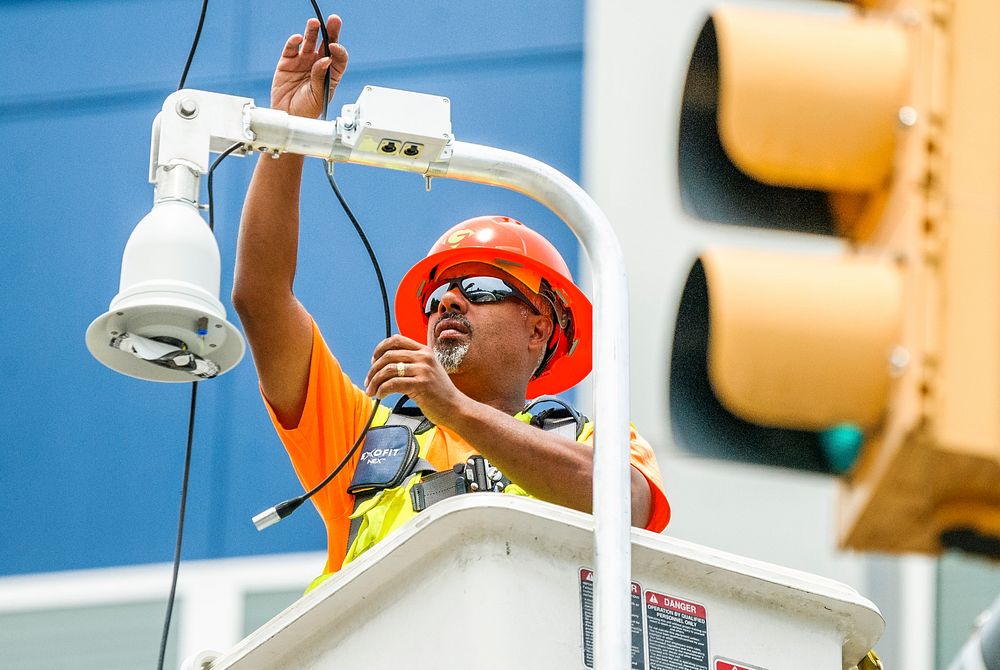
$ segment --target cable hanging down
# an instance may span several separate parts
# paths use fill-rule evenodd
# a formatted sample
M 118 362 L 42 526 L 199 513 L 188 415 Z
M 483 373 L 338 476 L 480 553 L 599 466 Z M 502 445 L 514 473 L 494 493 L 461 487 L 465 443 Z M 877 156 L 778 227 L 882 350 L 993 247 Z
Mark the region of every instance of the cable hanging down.
M 182 482 L 177 534 L 172 570 L 172 576 L 158 660 L 158 669 L 162 670 L 164 662 L 178 579 L 186 510 L 186 504 L 193 446 L 194 425 L 196 413 L 198 381 L 192 383 L 186 451 Z M 242 147 L 243 143 L 235 143 L 219 155 L 210 166 L 207 177 L 209 229 L 214 232 L 214 173 L 219 164 L 236 150 Z M 193 49 L 188 64 L 193 54 Z
M 157 669 L 163 670 L 179 574 L 179 568 L 182 550 L 187 497 L 193 448 L 194 427 L 196 414 L 198 382 L 194 381 L 191 390 L 188 426 L 178 518 L 178 523 L 172 569 L 172 574 L 158 656 Z M 194 58 L 207 14 L 208 0 L 203 0 L 197 28 L 177 90 L 184 89 L 189 70 Z M 208 175 L 209 226 L 214 233 L 212 186 L 214 170 L 222 160 L 241 145 L 237 144 L 227 150 L 211 166 Z
M 197 401 L 197 381 L 192 386 L 184 466 L 171 583 L 167 603 L 157 665 L 158 670 L 163 670 L 177 587 L 182 549 L 187 497 L 193 448 L 193 440 Z M 372 411 L 360 436 L 350 451 L 324 481 L 310 491 L 298 497 L 280 504 L 265 514 L 270 520 L 273 511 L 273 519 L 262 525 L 257 522 L 260 515 L 253 520 L 260 529 L 288 515 L 338 475 L 350 460 L 364 439 L 380 405 L 376 398 Z M 385 282 L 372 246 L 332 177 L 332 163 L 328 163 L 327 178 L 330 185 L 364 245 L 375 271 L 380 289 L 384 311 L 386 338 L 391 334 L 391 319 Z M 226 149 L 212 162 L 207 175 L 208 217 L 209 228 L 214 234 L 214 173 L 219 164 L 230 155 L 244 146 L 243 142 L 237 142 Z M 177 89 L 183 90 L 197 50 L 207 14 L 208 0 L 203 0 L 197 27 Z M 122 344 L 128 348 L 143 347 L 156 349 L 142 358 L 150 360 L 163 358 L 161 349 L 167 345 L 159 341 L 139 342 L 140 337 L 131 342 Z M 329 56 L 329 36 L 316 0 L 310 0 L 317 15 L 324 39 L 323 51 Z M 193 374 L 206 378 L 214 377 L 218 370 L 193 370 Z M 325 95 L 323 103 L 323 117 L 325 121 L 328 113 L 329 96 Z M 324 88 L 329 91 L 331 75 L 328 67 L 324 80 Z M 173 357 L 169 363 L 177 367 L 176 352 L 166 352 Z
M 354 444 L 337 466 L 317 485 L 302 495 L 284 501 L 254 516 L 252 520 L 256 528 L 260 531 L 276 523 L 290 515 L 306 501 L 330 483 L 346 466 L 364 441 L 382 401 L 373 397 L 373 407 L 363 429 Z M 385 337 L 391 337 L 391 315 L 387 291 L 383 275 L 375 253 L 364 231 L 340 190 L 333 176 L 333 161 L 326 161 L 325 176 L 330 186 L 366 249 L 377 278 L 382 300 L 384 315 Z M 323 39 L 323 50 L 326 56 L 330 55 L 329 47 L 330 39 L 321 10 L 315 0 L 310 0 L 318 21 Z M 328 67 L 324 79 L 324 89 L 322 119 L 327 120 L 331 74 Z

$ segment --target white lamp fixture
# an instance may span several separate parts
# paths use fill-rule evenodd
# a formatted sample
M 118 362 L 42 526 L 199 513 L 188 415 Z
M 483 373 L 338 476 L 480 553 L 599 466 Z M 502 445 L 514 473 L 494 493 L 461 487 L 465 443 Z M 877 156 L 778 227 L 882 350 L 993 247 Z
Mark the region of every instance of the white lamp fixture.
M 183 91 L 170 97 L 153 124 L 150 181 L 156 184 L 155 206 L 138 224 L 126 244 L 122 260 L 119 291 L 110 304 L 109 310 L 90 325 L 85 338 L 89 350 L 98 361 L 123 374 L 151 381 L 188 382 L 211 378 L 232 369 L 242 358 L 245 348 L 241 334 L 226 318 L 226 312 L 219 299 L 221 264 L 217 243 L 205 220 L 198 214 L 199 177 L 206 172 L 214 122 L 209 114 L 203 114 L 199 92 Z
M 89 350 L 100 362 L 123 374 L 152 381 L 187 382 L 213 377 L 229 370 L 241 360 L 244 352 L 243 339 L 235 327 L 227 321 L 224 307 L 219 300 L 220 258 L 215 238 L 193 204 L 177 200 L 158 202 L 137 226 L 128 240 L 122 260 L 120 290 L 111 302 L 109 311 L 95 320 L 88 329 L 86 339 Z

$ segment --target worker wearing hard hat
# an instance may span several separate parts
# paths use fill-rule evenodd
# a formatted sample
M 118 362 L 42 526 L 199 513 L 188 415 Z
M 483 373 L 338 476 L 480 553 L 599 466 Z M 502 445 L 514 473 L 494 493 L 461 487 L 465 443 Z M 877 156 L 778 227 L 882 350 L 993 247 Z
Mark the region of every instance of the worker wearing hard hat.
M 352 384 L 325 343 L 315 322 L 292 292 L 297 252 L 298 200 L 303 159 L 284 154 L 277 160 L 259 160 L 247 196 L 240 230 L 233 298 L 254 357 L 265 402 L 302 484 L 309 489 L 321 481 L 346 457 L 370 418 L 375 398 L 404 393 L 417 408 L 378 408 L 362 447 L 347 462 L 336 480 L 312 498 L 326 525 L 329 543 L 325 577 L 362 553 L 428 505 L 461 491 L 495 491 L 530 496 L 587 512 L 591 511 L 593 425 L 569 406 L 539 412 L 526 400 L 567 390 L 584 378 L 591 369 L 591 305 L 555 247 L 542 236 L 513 219 L 497 216 L 476 217 L 449 228 L 402 280 L 394 303 L 400 333 L 378 343 L 362 386 Z M 271 107 L 314 119 L 321 113 L 324 72 L 331 71 L 331 87 L 338 85 L 348 59 L 337 40 L 342 22 L 331 16 L 327 26 L 332 42 L 329 57 L 318 51 L 319 22 L 311 18 L 303 34 L 288 39 L 274 74 Z M 631 437 L 632 524 L 658 532 L 666 526 L 670 513 L 653 450 L 633 429 Z

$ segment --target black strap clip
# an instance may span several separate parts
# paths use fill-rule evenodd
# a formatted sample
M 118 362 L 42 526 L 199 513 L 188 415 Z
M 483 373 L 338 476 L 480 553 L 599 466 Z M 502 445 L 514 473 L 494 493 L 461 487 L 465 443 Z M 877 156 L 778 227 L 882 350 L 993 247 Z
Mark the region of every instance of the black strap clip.
M 451 470 L 437 472 L 423 477 L 421 482 L 416 483 L 410 490 L 411 502 L 414 511 L 420 512 L 436 502 L 468 491 L 465 473 L 465 464 L 456 464 Z
M 466 462 L 457 464 L 450 470 L 435 473 L 425 477 L 411 488 L 411 501 L 414 511 L 420 512 L 436 502 L 460 494 L 476 492 L 502 492 L 511 482 L 481 455 L 473 455 Z

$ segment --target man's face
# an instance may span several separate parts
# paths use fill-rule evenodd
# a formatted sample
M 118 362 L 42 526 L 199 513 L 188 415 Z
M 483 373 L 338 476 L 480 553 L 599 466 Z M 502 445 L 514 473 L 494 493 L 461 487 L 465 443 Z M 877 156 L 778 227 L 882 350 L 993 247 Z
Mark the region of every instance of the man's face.
M 499 302 L 474 303 L 464 296 L 457 286 L 449 288 L 442 297 L 436 311 L 429 316 L 427 338 L 430 345 L 445 369 L 452 374 L 462 373 L 507 374 L 525 369 L 533 370 L 532 363 L 537 364 L 539 355 L 537 330 L 539 317 L 536 313 L 541 299 L 518 280 L 494 266 L 482 263 L 463 263 L 447 269 L 432 283 L 436 287 L 451 279 L 473 276 L 497 277 L 518 290 L 535 306 L 534 310 L 519 299 L 512 297 Z

